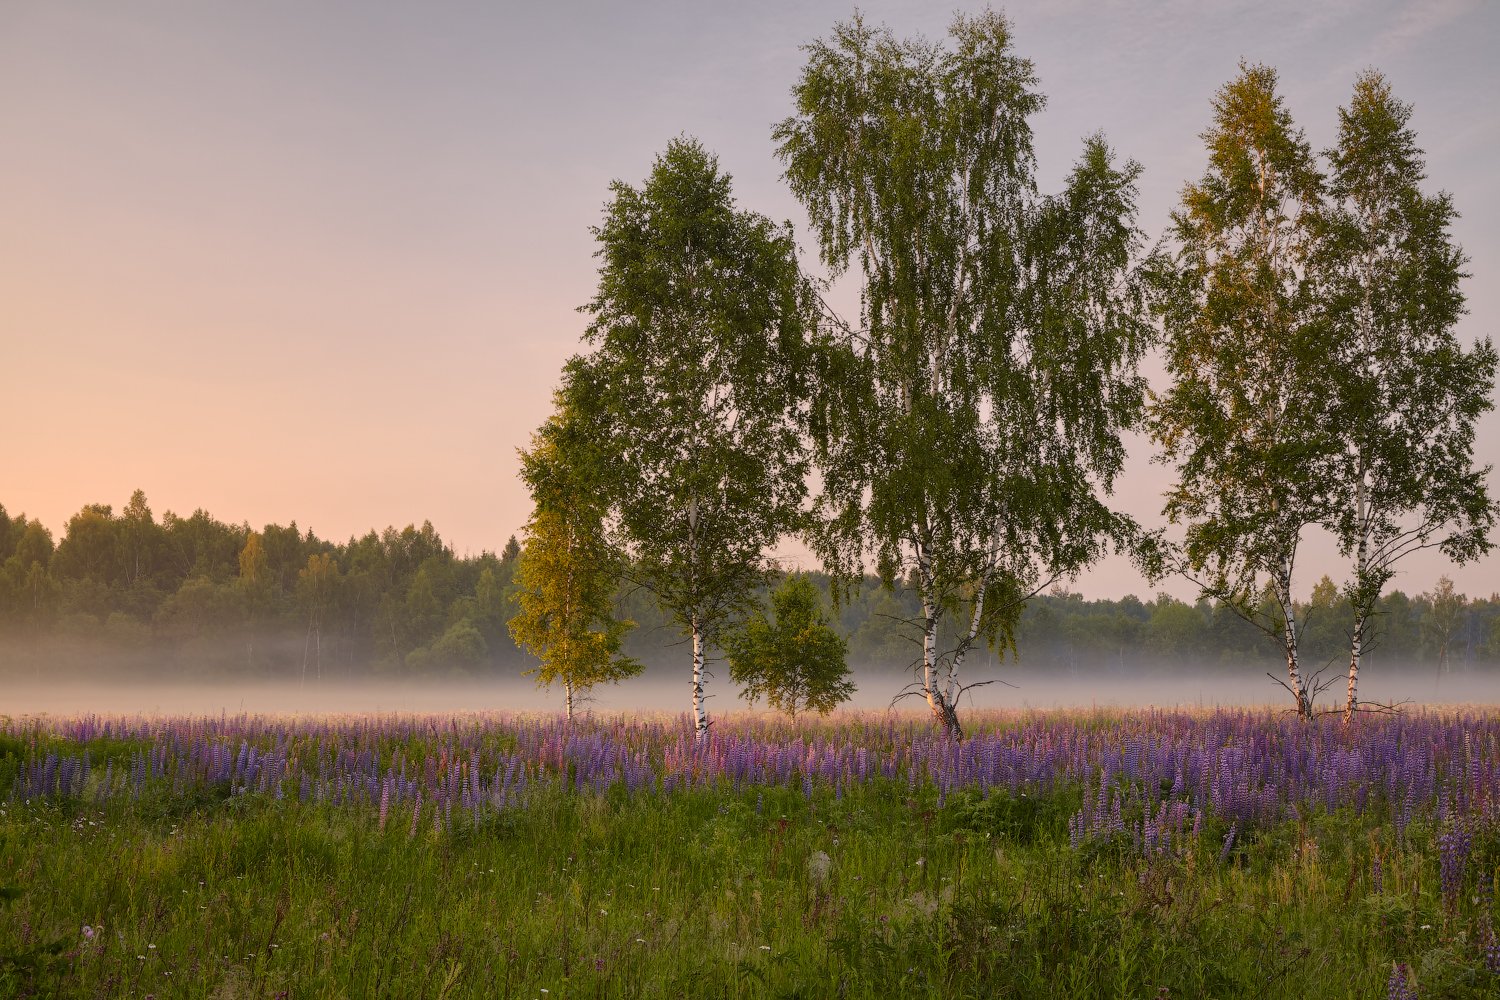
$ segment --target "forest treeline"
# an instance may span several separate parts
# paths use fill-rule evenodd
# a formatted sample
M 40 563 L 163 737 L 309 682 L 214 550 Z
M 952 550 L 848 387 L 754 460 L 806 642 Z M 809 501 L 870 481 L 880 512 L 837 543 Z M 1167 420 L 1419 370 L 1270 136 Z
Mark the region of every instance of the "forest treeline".
M 113 670 L 153 678 L 326 678 L 518 675 L 535 667 L 535 659 L 517 649 L 506 628 L 519 606 L 514 573 L 521 548 L 513 537 L 499 553 L 459 556 L 430 523 L 371 532 L 338 544 L 291 525 L 229 524 L 200 509 L 189 516 L 155 515 L 139 490 L 122 509 L 91 503 L 68 520 L 59 537 L 36 519 L 0 512 L 0 669 L 10 673 Z M 1277 657 L 1259 632 L 1230 610 L 1206 599 L 1191 605 L 1166 595 L 1105 600 L 1057 589 L 1030 600 L 1017 628 L 1015 658 L 1026 668 L 1050 671 L 1225 670 L 1274 666 Z M 1500 663 L 1500 595 L 1467 599 L 1443 579 L 1425 594 L 1388 593 L 1381 598 L 1372 661 L 1420 672 L 1487 670 Z M 921 658 L 909 625 L 921 615 L 917 591 L 898 579 L 889 587 L 871 575 L 839 594 L 833 624 L 848 639 L 850 664 L 858 672 L 906 669 Z M 1325 576 L 1301 607 L 1307 662 L 1315 668 L 1347 656 L 1351 611 L 1342 591 Z M 617 597 L 621 615 L 637 623 L 625 644 L 628 654 L 660 670 L 681 659 L 680 636 L 647 593 L 626 589 Z M 832 601 L 828 576 L 810 576 Z

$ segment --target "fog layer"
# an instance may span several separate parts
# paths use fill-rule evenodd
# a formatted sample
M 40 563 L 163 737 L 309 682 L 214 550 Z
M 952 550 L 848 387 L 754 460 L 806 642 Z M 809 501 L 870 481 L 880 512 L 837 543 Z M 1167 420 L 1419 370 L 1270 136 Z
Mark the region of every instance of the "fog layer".
M 455 713 L 479 711 L 554 712 L 562 710 L 562 689 L 539 689 L 528 679 L 423 679 L 415 682 L 380 679 L 329 682 L 269 681 L 183 682 L 62 679 L 12 676 L 0 687 L 0 715 L 279 713 L 283 714 L 384 713 Z M 963 708 L 1194 707 L 1265 705 L 1287 707 L 1291 699 L 1273 680 L 1254 670 L 1235 675 L 1079 673 L 1061 676 L 1012 668 L 970 680 L 1004 679 L 968 692 Z M 1435 677 L 1428 671 L 1388 669 L 1361 679 L 1361 698 L 1368 702 L 1409 702 L 1415 705 L 1482 704 L 1500 706 L 1500 675 L 1472 673 Z M 688 672 L 678 679 L 654 669 L 647 675 L 590 691 L 581 709 L 601 713 L 679 713 L 689 708 Z M 857 692 L 847 707 L 883 711 L 913 678 L 908 674 L 856 670 Z M 724 676 L 709 682 L 710 713 L 741 712 L 750 708 Z M 1343 684 L 1338 682 L 1319 699 L 1326 708 L 1342 703 Z M 919 697 L 897 701 L 897 709 L 921 710 Z

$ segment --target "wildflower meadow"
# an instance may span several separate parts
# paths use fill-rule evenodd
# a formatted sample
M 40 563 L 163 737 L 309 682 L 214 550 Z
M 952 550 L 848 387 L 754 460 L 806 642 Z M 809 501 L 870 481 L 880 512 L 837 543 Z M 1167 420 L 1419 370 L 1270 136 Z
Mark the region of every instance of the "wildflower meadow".
M 1494 898 L 1500 874 L 1500 716 L 1470 709 L 1311 722 L 1268 710 L 988 712 L 960 743 L 912 715 L 844 713 L 795 725 L 764 715 L 724 716 L 700 739 L 687 717 L 370 716 L 21 718 L 0 722 L 0 995 L 24 997 L 959 997 L 1493 997 L 1500 994 L 1500 954 Z

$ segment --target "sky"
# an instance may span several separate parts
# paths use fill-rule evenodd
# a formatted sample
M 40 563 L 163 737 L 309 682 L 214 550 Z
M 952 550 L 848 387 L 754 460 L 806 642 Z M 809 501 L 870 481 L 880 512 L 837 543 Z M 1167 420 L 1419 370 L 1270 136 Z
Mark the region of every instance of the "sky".
M 158 515 L 204 508 L 226 522 L 297 523 L 335 541 L 377 527 L 429 520 L 460 553 L 499 549 L 530 513 L 515 454 L 549 412 L 562 361 L 577 350 L 596 276 L 592 234 L 614 178 L 638 184 L 671 138 L 691 134 L 719 155 L 742 207 L 792 222 L 816 271 L 805 215 L 782 183 L 770 128 L 788 114 L 805 43 L 825 35 L 854 8 L 823 2 L 420 3 L 0 2 L 0 500 L 9 512 L 38 517 L 55 532 L 85 503 L 123 504 L 140 487 Z M 1024 2 L 1007 5 L 1019 54 L 1033 60 L 1049 105 L 1033 122 L 1043 190 L 1057 190 L 1087 135 L 1102 130 L 1117 151 L 1142 163 L 1140 227 L 1158 237 L 1184 183 L 1201 175 L 1211 98 L 1245 60 L 1276 66 L 1288 107 L 1316 149 L 1328 147 L 1358 71 L 1378 67 L 1413 113 L 1432 188 L 1450 191 L 1461 214 L 1453 233 L 1470 258 L 1464 338 L 1493 336 L 1500 311 L 1500 200 L 1493 166 L 1500 161 L 1500 5 L 1474 0 L 1424 2 Z M 1150 525 L 1156 523 L 1170 471 L 1152 463 L 1150 443 L 1136 437 L 1115 502 Z M 1470 595 L 1500 590 L 1500 553 L 1460 569 L 1428 557 L 1409 560 L 1393 586 L 1422 592 L 1445 571 Z M 866 3 L 865 18 L 904 35 L 943 36 L 955 8 L 951 4 Z M 1123 560 L 1110 558 L 1070 585 L 1090 598 L 1193 590 L 1184 580 L 1151 587 Z M 1303 587 L 1343 568 L 1328 541 L 1314 538 L 1303 559 Z M 1500 458 L 1500 417 L 1482 423 L 1476 457 L 1486 465 Z

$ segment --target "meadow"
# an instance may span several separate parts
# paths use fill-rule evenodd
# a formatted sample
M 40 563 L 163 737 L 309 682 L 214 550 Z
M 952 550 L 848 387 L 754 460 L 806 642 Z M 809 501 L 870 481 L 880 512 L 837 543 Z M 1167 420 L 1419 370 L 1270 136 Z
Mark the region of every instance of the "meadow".
M 970 739 L 954 743 L 914 716 L 849 712 L 796 724 L 760 715 L 721 716 L 701 742 L 685 717 L 588 717 L 569 725 L 553 716 L 41 717 L 0 721 L 0 995 L 23 997 L 530 997 L 1220 997 L 1475 998 L 1500 996 L 1500 952 L 1494 902 L 1500 876 L 1500 714 L 1471 708 L 1305 722 L 1269 709 L 991 712 L 970 716 Z

